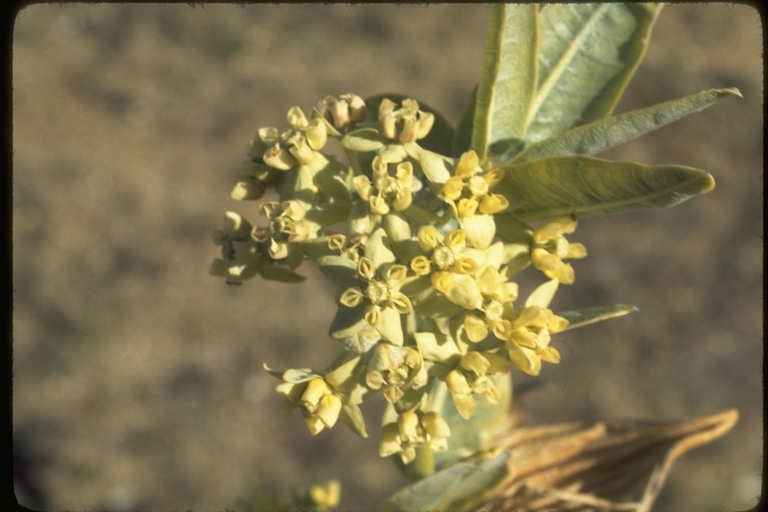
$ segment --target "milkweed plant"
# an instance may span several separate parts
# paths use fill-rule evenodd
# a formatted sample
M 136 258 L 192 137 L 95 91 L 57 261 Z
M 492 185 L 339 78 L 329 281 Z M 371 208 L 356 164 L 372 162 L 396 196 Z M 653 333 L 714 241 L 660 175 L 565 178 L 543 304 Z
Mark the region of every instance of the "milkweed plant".
M 588 304 L 568 311 L 553 311 L 549 306 L 559 287 L 574 285 L 574 262 L 587 256 L 587 248 L 578 241 L 577 224 L 588 217 L 675 205 L 715 188 L 710 173 L 678 165 L 649 166 L 640 163 L 610 161 L 590 156 L 711 106 L 725 96 L 741 96 L 737 89 L 714 89 L 618 115 L 611 114 L 642 58 L 661 4 L 561 4 L 557 5 L 492 4 L 481 76 L 456 127 L 426 103 L 403 94 L 328 96 L 307 112 L 295 105 L 287 111 L 287 128 L 258 128 L 231 193 L 232 199 L 246 202 L 250 220 L 233 211 L 225 212 L 223 226 L 212 235 L 222 252 L 209 271 L 234 285 L 256 277 L 293 284 L 304 280 L 300 267 L 313 261 L 336 288 L 337 311 L 329 323 L 329 341 L 339 345 L 339 356 L 323 369 L 266 370 L 279 380 L 275 390 L 284 398 L 283 412 L 297 412 L 313 436 L 340 423 L 361 437 L 369 437 L 359 404 L 380 395 L 387 405 L 377 437 L 379 455 L 392 458 L 411 481 L 432 479 L 429 489 L 444 506 L 468 509 L 473 500 L 498 482 L 507 465 L 507 454 L 487 450 L 503 429 L 512 398 L 511 369 L 537 376 L 543 364 L 559 364 L 562 355 L 550 344 L 553 334 L 630 313 L 633 306 Z M 328 507 L 338 503 L 338 482 L 309 488 L 296 502 L 305 506 Z M 414 496 L 403 492 L 383 504 L 381 510 L 412 510 Z M 516 280 L 523 271 L 539 275 L 542 284 L 522 297 Z M 470 462 L 472 470 L 448 481 L 439 477 Z M 346 162 L 323 151 L 335 143 Z

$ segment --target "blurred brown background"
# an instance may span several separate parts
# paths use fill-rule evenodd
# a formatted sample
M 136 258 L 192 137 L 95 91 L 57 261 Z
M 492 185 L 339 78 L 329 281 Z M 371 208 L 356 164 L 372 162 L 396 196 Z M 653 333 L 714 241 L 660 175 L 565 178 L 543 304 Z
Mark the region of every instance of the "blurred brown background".
M 208 237 L 230 208 L 256 221 L 256 204 L 231 202 L 228 195 L 248 142 L 261 125 L 286 127 L 285 114 L 292 104 L 307 110 L 326 94 L 400 92 L 425 100 L 455 123 L 480 72 L 488 8 L 483 5 L 375 6 L 323 5 L 34 5 L 20 12 L 14 31 L 13 89 L 14 183 L 14 441 L 18 499 L 37 509 L 222 510 L 257 487 L 282 493 L 317 479 L 336 477 L 344 484 L 341 509 L 368 510 L 404 483 L 390 462 L 377 457 L 377 430 L 383 399 L 365 406 L 371 439 L 360 440 L 341 425 L 312 438 L 300 418 L 280 415 L 274 380 L 260 368 L 265 361 L 275 368 L 324 366 L 338 350 L 325 334 L 335 309 L 329 285 L 309 263 L 300 268 L 310 279 L 297 286 L 255 280 L 234 288 L 206 274 L 217 250 Z M 607 158 L 690 165 L 712 172 L 718 183 L 716 191 L 674 208 L 583 221 L 571 240 L 585 243 L 590 257 L 576 263 L 576 285 L 561 288 L 553 309 L 619 303 L 636 304 L 641 313 L 557 336 L 564 364 L 548 365 L 536 380 L 515 372 L 515 386 L 543 383 L 517 401 L 533 423 L 619 418 L 680 419 L 738 407 L 742 419 L 729 435 L 682 458 L 655 509 L 661 511 L 739 510 L 757 504 L 762 452 L 761 387 L 762 327 L 762 27 L 757 11 L 738 4 L 669 5 L 662 13 L 645 60 L 616 111 L 646 106 L 712 87 L 739 87 L 745 99 L 728 98 L 706 111 L 601 155 Z

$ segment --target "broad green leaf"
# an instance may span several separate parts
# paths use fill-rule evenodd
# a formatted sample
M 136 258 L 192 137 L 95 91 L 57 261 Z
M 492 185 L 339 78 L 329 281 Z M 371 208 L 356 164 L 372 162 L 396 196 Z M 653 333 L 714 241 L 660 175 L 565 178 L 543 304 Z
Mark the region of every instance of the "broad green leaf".
M 489 147 L 498 142 L 512 140 L 516 143 L 523 139 L 529 110 L 537 83 L 538 4 L 491 4 L 490 21 L 483 62 L 483 69 L 477 91 L 472 134 L 472 146 L 482 161 L 488 156 Z
M 444 116 L 428 105 L 417 99 L 420 110 L 432 113 L 435 117 L 434 123 L 428 135 L 424 138 L 419 140 L 418 144 L 424 148 L 437 153 L 448 156 L 451 155 L 452 148 L 451 144 L 454 137 L 454 129 Z M 392 94 L 381 94 L 365 99 L 368 114 L 366 119 L 370 122 L 378 122 L 378 111 L 381 101 L 386 98 L 396 103 L 399 107 L 404 99 L 412 98 L 402 94 L 390 93 Z
M 460 485 L 454 488 L 447 497 L 444 506 L 449 510 L 473 510 L 472 504 L 476 503 L 497 486 L 509 473 L 508 462 L 511 455 L 507 450 L 501 450 L 496 456 L 481 461 L 476 469 L 461 481 Z
M 451 430 L 451 436 L 448 440 L 448 451 L 435 453 L 435 466 L 436 470 L 448 467 L 460 459 L 484 450 L 488 449 L 491 442 L 495 439 L 506 424 L 507 416 L 512 400 L 512 382 L 511 377 L 508 373 L 495 375 L 492 380 L 501 393 L 501 398 L 498 404 L 491 404 L 481 395 L 474 395 L 477 406 L 470 419 L 466 420 L 460 415 L 454 404 L 450 394 L 442 381 L 438 381 L 430 394 L 430 404 L 448 423 Z
M 454 135 L 452 146 L 452 157 L 457 158 L 470 149 L 472 142 L 472 135 L 478 87 L 477 84 L 473 89 L 466 105 L 463 111 Z
M 574 127 L 603 117 L 610 114 L 643 57 L 653 24 L 661 8 L 661 4 L 605 3 L 586 4 L 549 4 L 540 13 L 538 85 L 532 107 L 528 115 L 526 141 L 537 142 Z
M 445 495 L 476 469 L 477 464 L 473 462 L 461 462 L 434 474 L 402 489 L 388 499 L 377 508 L 378 512 L 400 512 L 431 511 L 440 509 Z
M 525 200 L 512 214 L 522 220 L 554 217 L 573 214 L 582 217 L 620 213 L 645 208 L 674 206 L 698 194 L 710 192 L 715 186 L 713 177 L 704 171 L 682 166 L 648 166 L 633 162 L 615 162 L 585 156 L 581 157 L 552 157 L 523 164 L 502 166 L 507 171 L 502 181 Z
M 472 503 L 494 488 L 508 473 L 508 463 L 510 452 L 501 451 L 492 458 L 484 458 L 459 462 L 445 469 L 405 487 L 393 495 L 378 508 L 378 512 L 403 512 L 451 510 L 450 511 L 468 510 Z
M 623 305 L 621 304 L 608 306 L 587 308 L 556 313 L 569 321 L 569 326 L 564 330 L 569 330 L 613 318 L 619 317 L 638 310 L 635 306 Z
M 509 163 L 522 163 L 541 159 L 550 156 L 591 155 L 628 141 L 661 127 L 688 115 L 701 111 L 711 106 L 725 96 L 742 96 L 737 88 L 730 89 L 712 89 L 649 107 L 635 110 L 622 114 L 605 118 L 574 128 L 531 145 L 511 159 Z

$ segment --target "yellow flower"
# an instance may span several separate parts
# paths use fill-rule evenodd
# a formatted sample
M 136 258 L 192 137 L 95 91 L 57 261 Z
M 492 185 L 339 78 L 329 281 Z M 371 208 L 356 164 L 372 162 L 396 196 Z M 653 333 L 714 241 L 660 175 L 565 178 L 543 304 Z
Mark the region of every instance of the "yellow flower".
M 338 99 L 328 96 L 318 104 L 318 110 L 322 117 L 332 125 L 336 130 L 343 131 L 353 127 L 356 124 L 365 121 L 367 113 L 367 109 L 364 100 L 358 95 L 351 93 L 341 95 Z
M 383 457 L 399 454 L 403 463 L 408 464 L 416 458 L 416 449 L 426 443 L 432 451 L 447 451 L 447 439 L 451 434 L 448 424 L 437 412 L 416 412 L 406 411 L 399 414 L 396 422 L 389 423 L 383 426 L 379 448 L 379 453 Z
M 325 428 L 332 428 L 338 419 L 342 408 L 341 398 L 335 394 L 323 378 L 319 376 L 314 376 L 307 382 L 283 382 L 277 386 L 276 391 L 287 399 L 281 410 L 288 413 L 298 408 L 301 412 L 311 433 L 316 435 Z
M 508 372 L 511 368 L 510 361 L 492 352 L 477 352 L 471 351 L 464 355 L 457 366 L 447 374 L 445 381 L 454 403 L 462 418 L 469 419 L 476 408 L 475 394 L 481 394 L 492 404 L 498 403 L 501 395 L 491 379 L 495 374 Z
M 472 149 L 462 155 L 456 165 L 455 174 L 443 184 L 442 193 L 445 199 L 454 206 L 459 219 L 473 216 L 478 211 L 483 214 L 491 215 L 505 210 L 509 205 L 508 201 L 503 195 L 490 193 L 491 189 L 500 182 L 504 172 L 496 168 L 484 173 L 477 155 Z
M 313 506 L 323 509 L 333 508 L 337 506 L 340 500 L 341 490 L 341 485 L 339 481 L 335 480 L 330 480 L 326 485 L 316 484 L 311 486 L 308 493 L 310 499 Z
M 404 339 L 399 315 L 410 313 L 413 309 L 410 299 L 399 290 L 406 278 L 407 268 L 402 265 L 393 264 L 383 265 L 378 272 L 372 261 L 365 257 L 360 257 L 354 276 L 361 283 L 356 286 L 349 287 L 342 292 L 339 301 L 344 307 L 353 308 L 364 304 L 364 318 L 370 327 L 377 330 L 386 340 L 399 346 L 403 345 Z
M 279 260 L 287 258 L 292 251 L 291 244 L 305 241 L 314 235 L 319 227 L 310 223 L 305 220 L 306 211 L 299 201 L 289 200 L 281 203 L 273 202 L 265 202 L 260 205 L 260 214 L 269 220 L 268 226 L 256 226 L 252 232 L 252 238 L 259 242 L 269 242 L 268 252 L 272 259 Z
M 325 146 L 327 139 L 327 127 L 325 121 L 319 117 L 308 121 L 302 110 L 295 106 L 288 110 L 287 119 L 292 128 L 279 135 L 277 129 L 273 127 L 265 127 L 258 130 L 258 135 L 262 142 L 267 148 L 263 155 L 263 162 L 271 167 L 281 170 L 288 170 L 297 165 L 309 165 L 314 159 L 315 153 Z
M 533 233 L 533 242 L 531 252 L 531 260 L 534 266 L 540 270 L 551 279 L 555 279 L 564 284 L 572 284 L 574 280 L 574 272 L 571 265 L 563 262 L 564 259 L 577 259 L 584 258 L 587 254 L 585 247 L 579 243 L 570 243 L 565 239 L 564 235 L 572 233 L 576 229 L 577 221 L 571 217 L 559 217 L 537 227 Z
M 478 285 L 473 277 L 486 257 L 484 252 L 466 246 L 464 230 L 456 230 L 443 237 L 434 226 L 427 225 L 420 228 L 417 236 L 420 249 L 427 254 L 412 258 L 410 266 L 415 273 L 422 276 L 429 276 L 434 289 L 443 294 L 452 302 L 466 309 L 475 309 L 480 306 L 482 299 Z
M 404 210 L 412 204 L 412 195 L 411 188 L 413 184 L 413 165 L 407 161 L 400 162 L 395 164 L 386 162 L 379 154 L 372 161 L 373 175 L 373 182 L 365 175 L 356 176 L 353 180 L 353 185 L 361 199 L 368 202 L 371 212 L 378 215 L 384 215 L 390 212 L 390 207 L 398 211 Z
M 394 403 L 404 396 L 405 391 L 409 389 L 419 389 L 426 385 L 428 377 L 426 369 L 423 364 L 423 359 L 419 351 L 409 347 L 401 347 L 386 343 L 379 343 L 368 364 L 368 370 L 366 374 L 366 383 L 369 388 L 376 390 L 384 388 L 384 395 L 388 402 Z
M 402 100 L 402 107 L 398 109 L 395 103 L 385 97 L 380 104 L 378 113 L 379 129 L 382 135 L 389 139 L 396 140 L 402 144 L 412 143 L 427 136 L 434 123 L 434 114 L 419 110 L 418 101 L 411 99 Z
M 511 308 L 511 303 L 518 297 L 518 283 L 504 281 L 497 268 L 489 264 L 483 271 L 478 279 L 478 285 L 483 298 L 482 306 L 478 308 L 482 313 L 482 317 L 476 312 L 466 314 L 463 323 L 464 330 L 470 342 L 476 343 L 484 340 L 491 330 L 499 339 L 504 339 L 505 333 L 508 329 L 508 322 L 501 317 L 506 309 Z

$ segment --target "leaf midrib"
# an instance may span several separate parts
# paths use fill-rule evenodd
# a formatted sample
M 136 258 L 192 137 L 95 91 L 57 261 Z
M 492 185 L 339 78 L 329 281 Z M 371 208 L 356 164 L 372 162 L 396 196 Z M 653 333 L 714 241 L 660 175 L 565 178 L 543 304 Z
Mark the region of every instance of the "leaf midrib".
M 525 121 L 523 133 L 527 132 L 528 128 L 535 117 L 544 101 L 559 78 L 581 48 L 583 43 L 590 31 L 611 5 L 609 4 L 602 4 L 591 16 L 587 23 L 582 28 L 574 39 L 572 43 L 563 54 L 558 62 L 551 70 L 549 75 L 537 92 Z
M 562 208 L 553 208 L 535 211 L 527 214 L 524 211 L 519 213 L 513 212 L 516 217 L 522 220 L 536 216 L 552 216 L 570 214 L 577 214 L 597 210 L 604 210 L 627 205 L 651 201 L 657 198 L 674 192 L 708 176 L 709 175 L 705 174 L 682 182 L 672 187 L 649 194 L 619 201 L 599 203 L 599 209 L 592 205 L 586 205 L 578 207 Z M 705 193 L 711 191 L 713 187 L 701 190 L 699 193 Z M 540 212 L 552 212 L 544 215 Z

